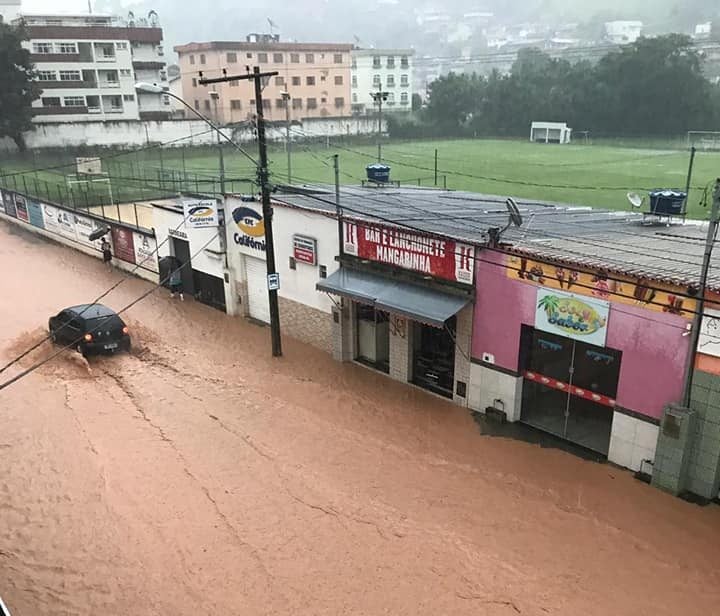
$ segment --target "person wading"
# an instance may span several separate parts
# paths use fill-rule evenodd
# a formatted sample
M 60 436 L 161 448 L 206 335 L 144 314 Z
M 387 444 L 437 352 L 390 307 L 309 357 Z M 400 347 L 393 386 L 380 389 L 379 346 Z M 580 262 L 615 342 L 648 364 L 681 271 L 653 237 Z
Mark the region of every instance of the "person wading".
M 176 268 L 171 272 L 169 283 L 170 283 L 171 297 L 174 298 L 176 294 L 179 294 L 180 300 L 184 302 L 184 292 L 181 272 L 180 268 Z
M 112 268 L 112 253 L 110 244 L 107 239 L 103 236 L 101 243 L 101 248 L 103 260 L 109 270 Z

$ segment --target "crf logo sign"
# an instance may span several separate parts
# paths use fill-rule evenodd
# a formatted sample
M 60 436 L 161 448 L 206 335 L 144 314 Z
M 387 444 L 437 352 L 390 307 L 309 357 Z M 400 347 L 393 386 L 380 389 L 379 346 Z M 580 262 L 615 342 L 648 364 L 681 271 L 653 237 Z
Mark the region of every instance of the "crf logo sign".
M 344 251 L 348 254 L 355 256 L 358 256 L 358 232 L 357 225 L 348 223 L 344 224 Z
M 457 281 L 461 282 L 472 283 L 473 278 L 474 248 L 463 244 L 457 244 L 455 252 L 455 276 Z

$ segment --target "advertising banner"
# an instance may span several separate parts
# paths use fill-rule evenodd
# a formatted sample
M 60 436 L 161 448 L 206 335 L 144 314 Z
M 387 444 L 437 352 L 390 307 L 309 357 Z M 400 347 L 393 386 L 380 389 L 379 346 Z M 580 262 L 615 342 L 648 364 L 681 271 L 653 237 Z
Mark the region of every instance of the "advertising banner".
M 56 234 L 60 235 L 59 211 L 56 207 L 46 204 L 42 204 L 43 219 L 46 230 Z
M 535 328 L 550 333 L 582 341 L 592 345 L 605 346 L 610 305 L 607 301 L 592 299 L 582 296 L 540 287 L 537 291 L 537 300 L 535 322 Z
M 156 239 L 145 234 L 134 232 L 133 242 L 134 246 L 136 264 L 144 268 L 155 272 L 159 272 Z
M 16 193 L 14 196 L 17 218 L 25 222 L 29 222 L 29 217 L 27 203 L 25 197 L 21 195 Z
M 14 194 L 9 192 L 3 192 L 3 205 L 5 212 L 8 216 L 17 217 L 14 199 Z
M 77 241 L 77 235 L 75 225 L 75 218 L 74 214 L 65 210 L 58 208 L 56 208 L 59 231 L 60 235 L 68 239 L 75 241 Z
M 89 236 L 96 230 L 104 226 L 90 218 L 76 214 L 74 217 L 75 229 L 76 227 L 77 240 L 84 245 L 101 251 L 101 240 L 90 240 Z
M 384 263 L 438 278 L 471 285 L 473 281 L 474 263 L 474 248 L 451 240 L 440 239 L 408 232 L 400 229 L 369 224 L 361 224 L 344 222 L 344 252 L 363 259 Z
M 113 248 L 113 255 L 117 258 L 134 264 L 136 262 L 133 232 L 127 228 L 113 226 L 111 229 L 112 242 Z
M 238 247 L 241 253 L 248 254 L 260 258 L 265 259 L 266 254 L 265 233 L 265 228 L 261 204 L 254 202 L 244 202 L 239 206 L 233 209 L 232 215 L 234 226 L 233 240 Z
M 704 354 L 720 357 L 720 311 L 707 308 L 704 311 L 700 332 L 698 351 Z
M 185 225 L 190 228 L 201 228 L 218 227 L 219 221 L 217 203 L 214 199 L 206 199 L 204 200 L 188 200 L 183 202 L 185 221 Z
M 29 220 L 32 225 L 44 229 L 45 227 L 43 214 L 42 209 L 42 205 L 36 201 L 28 200 L 27 205 Z

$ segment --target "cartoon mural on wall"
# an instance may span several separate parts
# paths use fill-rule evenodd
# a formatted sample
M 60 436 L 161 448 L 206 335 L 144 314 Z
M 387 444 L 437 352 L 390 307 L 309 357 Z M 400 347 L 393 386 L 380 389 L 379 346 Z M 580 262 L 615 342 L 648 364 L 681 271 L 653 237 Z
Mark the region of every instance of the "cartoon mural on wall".
M 509 255 L 506 260 L 507 265 L 506 270 L 508 277 L 518 279 L 552 289 L 557 289 L 612 302 L 644 307 L 650 310 L 678 315 L 691 320 L 696 306 L 695 300 L 686 297 L 688 291 L 686 287 L 678 287 L 653 281 L 640 277 L 636 278 L 615 274 L 610 274 L 600 271 L 583 271 L 514 255 Z

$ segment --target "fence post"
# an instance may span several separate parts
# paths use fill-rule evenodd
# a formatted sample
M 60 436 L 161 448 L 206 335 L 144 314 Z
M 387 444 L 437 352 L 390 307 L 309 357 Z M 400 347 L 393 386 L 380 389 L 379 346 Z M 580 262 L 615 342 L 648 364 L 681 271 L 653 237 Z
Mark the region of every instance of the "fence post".
M 447 187 L 447 176 L 445 175 L 443 175 L 443 187 L 446 191 Z
M 434 185 L 437 186 L 438 182 L 438 150 L 439 149 L 435 148 L 434 155 Z

